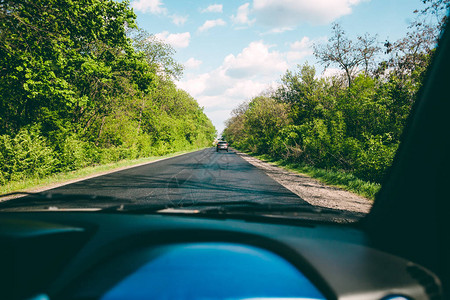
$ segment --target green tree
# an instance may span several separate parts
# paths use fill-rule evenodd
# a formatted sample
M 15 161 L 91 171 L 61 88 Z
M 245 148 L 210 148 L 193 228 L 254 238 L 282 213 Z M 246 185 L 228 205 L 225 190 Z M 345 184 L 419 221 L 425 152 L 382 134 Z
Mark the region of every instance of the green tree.
M 248 108 L 245 112 L 245 120 L 243 127 L 246 148 L 252 151 L 262 153 L 271 153 L 274 148 L 274 141 L 280 129 L 289 124 L 290 120 L 286 104 L 279 103 L 274 99 L 262 96 L 260 96 L 251 100 L 248 105 Z
M 348 86 L 351 86 L 353 79 L 359 71 L 359 68 L 362 64 L 366 73 L 368 72 L 369 66 L 373 58 L 380 49 L 377 44 L 376 37 L 372 37 L 367 33 L 364 35 L 358 37 L 357 41 L 354 41 L 348 38 L 344 30 L 339 23 L 334 23 L 332 27 L 333 35 L 328 39 L 328 43 L 314 45 L 314 56 L 327 68 L 332 64 L 336 65 L 344 71 L 347 79 Z
M 15 133 L 23 126 L 44 120 L 51 120 L 45 126 L 44 131 L 56 129 L 66 126 L 72 122 L 74 111 L 79 106 L 85 105 L 86 100 L 85 93 L 77 88 L 74 78 L 77 70 L 84 69 L 88 72 L 102 75 L 97 91 L 109 80 L 108 63 L 111 59 L 112 49 L 130 50 L 128 39 L 126 38 L 124 24 L 134 26 L 134 15 L 127 2 L 118 3 L 110 0 L 85 0 L 81 1 L 45 0 L 37 2 L 28 0 L 5 0 L 0 8 L 0 32 L 2 36 L 0 43 L 0 96 L 0 133 Z
M 155 35 L 149 33 L 142 29 L 136 28 L 137 29 L 131 28 L 128 33 L 132 40 L 134 49 L 138 52 L 142 53 L 145 59 L 154 70 L 157 73 L 164 76 L 168 76 L 172 79 L 178 79 L 182 76 L 183 66 L 176 62 L 173 57 L 175 51 L 172 46 L 157 39 Z
M 297 66 L 298 70 L 297 72 L 287 71 L 281 79 L 282 85 L 275 91 L 274 96 L 278 101 L 288 104 L 290 109 L 290 114 L 296 124 L 308 121 L 323 115 L 325 109 L 329 109 L 334 106 L 333 98 L 328 97 L 327 92 L 328 83 L 324 80 L 320 80 L 316 79 L 315 68 L 306 63 L 302 66 Z
M 215 135 L 215 129 L 195 100 L 184 91 L 177 89 L 173 81 L 181 76 L 182 67 L 173 59 L 174 49 L 144 31 L 135 28 L 135 16 L 127 1 L 119 2 L 111 0 L 43 0 L 38 2 L 29 0 L 5 0 L 0 2 L 0 131 L 2 138 L 0 148 L 0 181 L 14 180 L 19 177 L 44 176 L 54 172 L 72 170 L 89 165 L 210 145 Z M 13 156 L 22 157 L 25 165 L 19 168 Z M 23 157 L 40 154 L 36 160 Z

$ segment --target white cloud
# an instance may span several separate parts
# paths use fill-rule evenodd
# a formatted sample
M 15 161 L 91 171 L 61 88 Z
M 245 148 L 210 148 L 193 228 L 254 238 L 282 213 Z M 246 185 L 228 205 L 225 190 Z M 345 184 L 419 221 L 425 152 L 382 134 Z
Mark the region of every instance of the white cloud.
M 177 86 L 186 91 L 195 98 L 199 97 L 202 94 L 205 89 L 210 77 L 210 73 L 204 73 L 199 75 L 193 76 L 186 76 L 187 78 L 182 81 L 177 82 Z M 199 99 L 197 99 L 201 105 L 201 106 L 205 106 L 205 104 L 200 102 Z
M 236 55 L 230 54 L 226 56 L 221 66 L 207 73 L 197 75 L 187 74 L 187 78 L 177 84 L 179 87 L 186 90 L 199 101 L 202 106 L 209 107 L 223 107 L 227 103 L 231 103 L 230 110 L 239 103 L 258 94 L 267 88 L 269 83 L 273 85 L 276 80 L 292 65 L 291 60 L 297 61 L 312 53 L 310 48 L 313 42 L 307 36 L 298 41 L 294 42 L 290 44 L 290 50 L 286 52 L 281 52 L 271 49 L 275 46 L 265 44 L 261 41 L 255 41 L 251 43 Z M 197 59 L 191 58 L 185 64 L 197 65 Z M 291 57 L 294 52 L 297 56 Z
M 191 36 L 189 32 L 175 34 L 171 34 L 167 31 L 166 31 L 159 33 L 155 34 L 155 37 L 171 45 L 175 48 L 185 48 L 189 46 L 190 38 Z
M 291 61 L 295 61 L 300 60 L 305 57 L 313 54 L 313 43 L 309 38 L 305 36 L 299 41 L 294 41 L 296 42 L 290 44 L 290 50 L 286 54 L 288 60 Z
M 253 11 L 259 23 L 274 28 L 279 28 L 296 26 L 302 23 L 319 24 L 326 24 L 331 22 L 342 16 L 350 14 L 352 11 L 352 7 L 363 1 L 371 1 L 369 0 L 316 0 L 312 1 L 308 0 L 253 0 Z
M 177 83 L 178 87 L 185 90 L 195 98 L 200 105 L 210 110 L 225 109 L 229 112 L 237 105 L 241 102 L 254 96 L 261 92 L 266 86 L 267 82 L 263 82 L 257 79 L 249 79 L 243 80 L 238 78 L 234 78 L 226 74 L 226 69 L 223 65 L 218 68 L 209 72 L 198 75 L 190 76 L 186 79 Z M 215 124 L 217 128 L 216 121 Z
M 268 84 L 267 82 L 260 82 L 252 80 L 241 80 L 237 82 L 231 87 L 226 91 L 225 95 L 232 97 L 237 97 L 243 100 L 248 99 L 257 95 L 267 88 Z
M 227 74 L 230 76 L 240 78 L 258 75 L 265 75 L 270 76 L 274 73 L 282 72 L 289 68 L 281 53 L 275 51 L 269 52 L 270 45 L 265 45 L 261 40 L 257 42 L 253 42 L 240 53 L 236 56 L 230 54 L 225 59 L 224 64 L 227 69 Z
M 218 26 L 222 26 L 226 25 L 226 22 L 221 19 L 217 19 L 215 20 L 209 20 L 205 21 L 205 23 L 201 26 L 198 29 L 199 32 L 203 32 L 208 30 L 214 27 Z
M 177 82 L 178 87 L 187 91 L 196 99 L 201 106 L 205 107 L 205 112 L 212 121 L 219 133 L 223 130 L 224 126 L 223 122 L 230 117 L 231 110 L 244 101 L 258 95 L 270 86 L 277 86 L 276 82 L 280 77 L 288 68 L 287 57 L 286 53 L 275 51 L 273 46 L 267 45 L 260 41 L 256 41 L 251 43 L 236 55 L 229 54 L 218 68 L 206 73 L 196 75 L 192 74 L 186 74 L 186 78 L 181 81 Z
M 223 124 L 230 116 L 230 111 L 227 109 L 206 109 L 205 107 L 205 112 L 210 119 L 215 121 L 215 123 L 219 124 Z M 216 124 L 216 126 L 218 137 L 220 137 L 222 132 L 224 128 L 224 126 L 218 127 Z
M 275 28 L 274 28 L 267 32 L 268 34 L 272 34 L 276 33 L 274 34 L 282 33 L 286 31 L 291 31 L 295 29 L 292 27 L 277 27 Z
M 232 15 L 231 18 L 234 24 L 243 24 L 250 25 L 256 20 L 250 20 L 249 17 L 249 3 L 244 3 L 246 4 L 241 5 L 238 9 L 236 16 Z
M 221 4 L 214 4 L 207 7 L 207 8 L 202 10 L 201 12 L 204 13 L 209 12 L 218 13 L 222 13 L 223 7 L 223 5 Z
M 171 18 L 173 23 L 178 26 L 181 25 L 183 25 L 187 20 L 187 16 L 181 16 L 175 15 L 171 15 L 170 18 Z
M 326 68 L 319 77 L 325 78 L 329 77 L 340 76 L 345 74 L 346 73 L 342 70 L 337 68 Z
M 208 117 L 211 119 L 219 134 L 224 128 L 224 122 L 231 117 L 231 111 L 243 102 L 252 98 L 260 94 L 268 88 L 277 85 L 275 82 L 263 82 L 255 80 L 239 80 L 228 78 L 227 84 L 223 86 L 223 91 L 214 95 L 201 95 L 196 97 L 200 106 L 203 106 Z M 209 84 L 216 82 L 211 77 L 207 83 Z
M 191 56 L 184 64 L 185 68 L 190 69 L 194 69 L 199 67 L 202 63 L 202 61 L 196 59 L 192 57 Z
M 136 10 L 144 13 L 149 12 L 155 14 L 163 14 L 167 13 L 167 9 L 163 7 L 163 3 L 159 0 L 136 0 L 131 3 L 132 8 Z
M 293 50 L 301 50 L 301 51 L 305 49 L 306 48 L 310 48 L 312 44 L 309 38 L 305 36 L 299 41 L 295 41 L 295 42 L 290 44 L 290 48 Z

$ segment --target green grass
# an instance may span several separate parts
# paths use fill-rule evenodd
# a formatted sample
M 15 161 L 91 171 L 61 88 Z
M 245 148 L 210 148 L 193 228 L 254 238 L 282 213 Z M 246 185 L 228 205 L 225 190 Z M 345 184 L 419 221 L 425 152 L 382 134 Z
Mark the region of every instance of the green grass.
M 332 170 L 322 169 L 303 164 L 286 162 L 286 161 L 279 159 L 275 159 L 267 155 L 257 155 L 246 152 L 246 153 L 266 162 L 269 162 L 290 171 L 304 174 L 316 179 L 325 184 L 337 187 L 354 193 L 369 199 L 374 200 L 376 194 L 382 186 L 380 184 L 361 180 L 351 173 L 337 170 Z
M 43 178 L 29 178 L 18 181 L 12 181 L 0 187 L 0 195 L 13 192 L 24 191 L 30 192 L 34 190 L 40 189 L 54 185 L 61 184 L 73 180 L 81 179 L 87 177 L 113 171 L 119 170 L 123 168 L 137 165 L 153 161 L 164 158 L 167 158 L 182 154 L 200 150 L 198 149 L 192 149 L 194 150 L 181 151 L 161 156 L 155 156 L 144 158 L 129 160 L 124 160 L 103 165 L 93 166 L 69 172 L 53 174 Z

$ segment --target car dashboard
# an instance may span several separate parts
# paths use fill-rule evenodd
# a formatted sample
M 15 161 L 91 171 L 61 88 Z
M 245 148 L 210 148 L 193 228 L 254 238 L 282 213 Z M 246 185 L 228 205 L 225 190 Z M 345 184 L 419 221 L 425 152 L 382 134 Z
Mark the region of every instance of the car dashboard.
M 239 218 L 201 218 L 188 215 L 146 214 L 127 214 L 95 212 L 14 212 L 1 214 L 0 221 L 1 299 L 215 299 L 440 299 L 440 284 L 438 278 L 426 269 L 410 261 L 376 249 L 362 230 L 356 225 L 340 225 L 301 220 L 297 221 L 269 218 L 264 222 Z

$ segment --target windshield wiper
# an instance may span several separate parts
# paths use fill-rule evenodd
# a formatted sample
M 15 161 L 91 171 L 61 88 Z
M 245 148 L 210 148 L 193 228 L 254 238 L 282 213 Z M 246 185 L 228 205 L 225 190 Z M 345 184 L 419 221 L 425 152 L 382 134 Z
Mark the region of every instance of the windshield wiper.
M 161 214 L 167 213 L 168 214 L 189 215 L 226 218 L 231 217 L 264 217 L 300 219 L 314 219 L 329 220 L 335 222 L 340 219 L 345 223 L 358 220 L 366 214 L 309 205 L 301 204 L 265 203 L 250 201 L 206 201 L 195 203 L 190 202 L 173 204 L 139 204 L 123 205 L 119 208 L 115 207 L 105 208 L 102 212 L 108 211 L 113 213 L 113 211 L 133 214 L 152 214 L 156 213 Z
M 150 214 L 164 214 L 187 215 L 202 217 L 225 218 L 274 218 L 319 220 L 346 223 L 356 221 L 364 217 L 365 213 L 360 213 L 315 206 L 309 204 L 291 203 L 274 203 L 242 200 L 238 201 L 202 201 L 196 202 L 188 201 L 157 203 L 139 203 L 139 199 L 124 199 L 108 196 L 103 196 L 87 194 L 37 193 L 18 192 L 0 196 L 8 196 L 25 195 L 16 199 L 0 202 L 0 211 L 97 211 L 109 213 Z
M 132 203 L 132 200 L 123 199 L 115 197 L 87 194 L 43 193 L 16 192 L 12 193 L 6 194 L 0 196 L 0 200 L 4 200 L 0 204 L 0 211 L 57 211 L 93 211 L 102 210 L 106 208 L 112 209 L 116 209 L 126 204 Z

